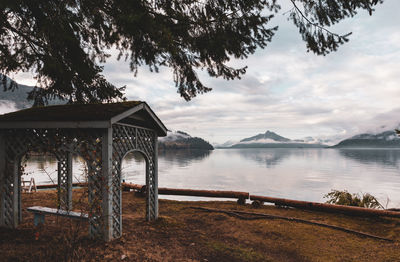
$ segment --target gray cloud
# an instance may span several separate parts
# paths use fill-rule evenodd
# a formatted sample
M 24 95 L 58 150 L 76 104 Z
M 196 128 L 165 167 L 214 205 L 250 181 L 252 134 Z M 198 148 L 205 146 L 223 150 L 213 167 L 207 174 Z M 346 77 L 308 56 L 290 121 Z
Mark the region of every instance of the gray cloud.
M 159 73 L 152 73 L 145 67 L 141 68 L 136 78 L 129 69 L 129 63 L 115 60 L 115 55 L 105 65 L 104 75 L 116 86 L 127 85 L 126 95 L 129 99 L 146 100 L 170 129 L 186 131 L 192 135 L 201 136 L 212 142 L 224 142 L 231 139 L 236 140 L 266 131 L 268 129 L 290 138 L 301 138 L 307 136 L 345 138 L 360 132 L 381 130 L 381 125 L 391 129 L 399 123 L 400 103 L 400 32 L 398 28 L 400 18 L 397 13 L 400 8 L 400 1 L 388 0 L 382 5 L 377 7 L 376 13 L 371 16 L 363 11 L 353 18 L 344 21 L 332 27 L 335 32 L 341 33 L 354 32 L 349 41 L 336 52 L 324 57 L 319 57 L 306 52 L 305 44 L 298 35 L 297 30 L 285 16 L 278 14 L 272 22 L 279 25 L 279 30 L 274 39 L 265 50 L 258 50 L 246 60 L 232 60 L 229 64 L 236 67 L 248 66 L 248 73 L 240 80 L 229 81 L 209 77 L 203 72 L 198 72 L 201 78 L 213 91 L 186 102 L 177 94 L 170 69 L 162 67 Z M 286 0 L 281 11 L 287 11 L 290 5 Z M 28 81 L 25 76 L 16 80 Z

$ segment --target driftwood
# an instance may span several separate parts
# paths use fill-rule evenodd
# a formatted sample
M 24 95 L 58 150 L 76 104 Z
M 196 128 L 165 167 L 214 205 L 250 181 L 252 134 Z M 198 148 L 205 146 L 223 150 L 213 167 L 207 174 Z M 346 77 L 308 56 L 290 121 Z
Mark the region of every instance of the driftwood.
M 206 190 L 181 189 L 167 188 L 158 188 L 158 193 L 164 195 L 175 195 L 194 196 L 209 197 L 226 198 L 230 198 L 243 199 L 244 201 L 249 198 L 249 192 L 229 191 Z M 134 184 L 123 183 L 123 187 L 126 188 L 133 189 L 143 193 L 145 192 L 145 186 Z
M 400 218 L 400 212 L 391 211 L 387 210 L 382 210 L 366 208 L 350 206 L 338 205 L 322 203 L 303 201 L 294 200 L 279 198 L 270 197 L 262 196 L 257 196 L 251 195 L 249 199 L 255 201 L 275 203 L 275 205 L 285 206 L 298 208 L 303 209 L 307 209 L 319 211 L 331 212 L 342 213 L 350 215 L 365 216 L 382 216 Z
M 122 183 L 123 190 L 130 189 L 143 193 L 145 193 L 146 187 L 145 185 L 142 185 L 130 183 L 124 183 L 126 182 Z
M 400 212 L 400 208 L 391 208 L 389 209 L 385 209 L 388 211 Z
M 324 227 L 349 233 L 357 235 L 362 237 L 366 237 L 390 242 L 394 242 L 394 240 L 358 231 L 350 229 L 323 223 L 315 222 L 307 220 L 291 217 L 289 217 L 259 213 L 248 212 L 233 210 L 229 210 L 215 209 L 200 207 L 191 207 L 189 208 L 209 212 L 213 212 L 222 213 L 236 217 L 240 219 L 246 220 L 269 219 L 278 219 L 295 222 Z M 247 214 L 249 216 L 243 216 Z
M 238 199 L 238 204 L 245 204 L 246 198 L 252 200 L 254 206 L 260 206 L 264 202 L 276 203 L 276 205 L 321 211 L 327 212 L 340 213 L 351 215 L 366 216 L 382 216 L 400 218 L 400 209 L 389 209 L 385 210 L 371 209 L 358 207 L 338 205 L 304 201 L 293 200 L 273 197 L 251 195 L 247 192 L 231 191 L 200 190 L 186 189 L 159 188 L 158 193 L 162 195 L 177 195 L 194 196 L 207 197 L 230 198 Z M 140 194 L 145 194 L 146 190 L 146 185 L 141 185 L 129 183 L 122 183 L 123 190 L 134 190 Z M 56 188 L 57 184 L 49 184 L 45 185 L 37 185 L 37 189 L 45 189 Z M 88 183 L 73 183 L 73 187 L 86 187 Z
M 56 184 L 43 184 L 41 185 L 36 185 L 37 189 L 48 189 L 57 188 L 58 185 Z M 73 187 L 87 187 L 87 183 L 72 183 Z

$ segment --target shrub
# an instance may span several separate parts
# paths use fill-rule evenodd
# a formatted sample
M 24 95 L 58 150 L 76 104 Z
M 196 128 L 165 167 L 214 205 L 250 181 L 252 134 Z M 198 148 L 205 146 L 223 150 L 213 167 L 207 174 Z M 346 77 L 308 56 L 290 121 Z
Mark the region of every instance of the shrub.
M 332 204 L 352 206 L 363 207 L 367 208 L 380 209 L 385 209 L 375 197 L 368 193 L 361 194 L 350 193 L 346 190 L 341 191 L 339 190 L 332 190 L 331 192 L 323 196 L 328 199 L 326 203 Z

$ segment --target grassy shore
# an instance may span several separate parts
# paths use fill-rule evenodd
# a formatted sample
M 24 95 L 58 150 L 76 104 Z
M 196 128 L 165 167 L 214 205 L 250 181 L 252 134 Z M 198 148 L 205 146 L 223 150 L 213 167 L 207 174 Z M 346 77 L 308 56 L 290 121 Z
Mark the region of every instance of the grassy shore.
M 128 261 L 375 261 L 400 261 L 400 219 L 354 217 L 343 215 L 266 206 L 256 209 L 249 205 L 241 206 L 233 202 L 191 202 L 160 200 L 160 219 L 154 223 L 144 221 L 145 199 L 128 192 L 123 192 L 123 237 L 107 243 L 88 239 L 88 223 L 78 223 L 70 219 L 51 216 L 46 216 L 46 225 L 33 229 L 33 215 L 23 210 L 23 221 L 17 229 L 0 229 L 0 261 L 7 261 Z M 362 237 L 344 232 L 317 226 L 288 221 L 264 219 L 252 220 L 244 220 L 221 213 L 210 213 L 189 208 L 200 207 L 246 211 L 293 217 L 339 226 L 395 240 L 394 243 Z M 52 207 L 56 206 L 56 191 L 43 191 L 31 194 L 23 194 L 23 207 L 38 205 Z M 75 198 L 79 197 L 80 191 L 74 191 Z

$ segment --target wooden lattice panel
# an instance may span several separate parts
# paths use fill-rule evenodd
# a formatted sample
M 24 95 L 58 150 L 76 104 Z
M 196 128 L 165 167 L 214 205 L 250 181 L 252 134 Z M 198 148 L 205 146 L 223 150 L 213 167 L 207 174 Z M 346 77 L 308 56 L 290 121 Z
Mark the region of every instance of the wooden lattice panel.
M 146 216 L 147 220 L 155 220 L 158 215 L 157 166 L 157 136 L 153 130 L 120 124 L 115 124 L 112 128 L 112 156 L 110 161 L 102 158 L 111 138 L 105 138 L 108 131 L 104 129 L 10 129 L 2 132 L 5 143 L 5 169 L 2 200 L 4 204 L 2 212 L 3 222 L 7 227 L 16 227 L 20 218 L 19 191 L 20 185 L 14 182 L 20 179 L 20 158 L 29 151 L 48 153 L 55 155 L 58 160 L 59 196 L 59 208 L 70 209 L 71 198 L 70 187 L 72 177 L 69 157 L 73 154 L 78 154 L 86 161 L 88 168 L 88 184 L 89 216 L 90 232 L 93 237 L 104 238 L 117 238 L 122 235 L 121 168 L 122 159 L 130 151 L 140 151 L 146 160 L 146 176 L 147 194 Z M 103 170 L 103 166 L 111 166 L 112 171 L 110 179 L 108 171 Z M 107 219 L 111 215 L 111 220 Z
M 58 208 L 61 209 L 66 210 L 70 210 L 72 207 L 72 199 L 71 186 L 72 181 L 71 167 L 72 169 L 70 155 L 66 152 L 65 152 L 58 157 Z
M 4 225 L 11 227 L 17 226 L 14 216 L 19 212 L 14 212 L 15 207 L 14 190 L 14 182 L 15 172 L 18 172 L 21 157 L 29 151 L 42 152 L 46 152 L 51 153 L 56 156 L 59 162 L 60 181 L 59 196 L 59 204 L 61 208 L 67 209 L 70 202 L 68 191 L 68 174 L 67 176 L 68 163 L 66 155 L 70 153 L 80 154 L 88 163 L 89 199 L 90 205 L 89 215 L 90 231 L 94 237 L 102 236 L 104 229 L 102 223 L 102 200 L 101 147 L 101 143 L 102 131 L 90 129 L 80 130 L 58 129 L 11 129 L 3 132 L 5 140 L 6 169 L 3 188 L 4 192 Z
M 112 181 L 113 195 L 112 199 L 113 205 L 113 237 L 119 237 L 122 233 L 121 210 L 121 166 L 122 160 L 126 154 L 132 151 L 138 151 L 142 153 L 146 160 L 147 167 L 146 170 L 146 183 L 148 188 L 147 193 L 147 201 L 146 216 L 147 220 L 155 220 L 158 215 L 158 200 L 157 191 L 155 190 L 156 184 L 154 183 L 156 174 L 154 167 L 155 149 L 156 138 L 154 131 L 137 127 L 120 124 L 114 124 L 113 127 L 113 177 Z
M 4 191 L 4 224 L 9 227 L 13 227 L 14 225 L 14 217 L 13 213 L 14 207 L 13 208 L 14 184 L 14 179 L 13 175 L 14 163 L 13 159 L 10 159 L 6 154 L 6 160 L 5 173 L 3 189 Z

